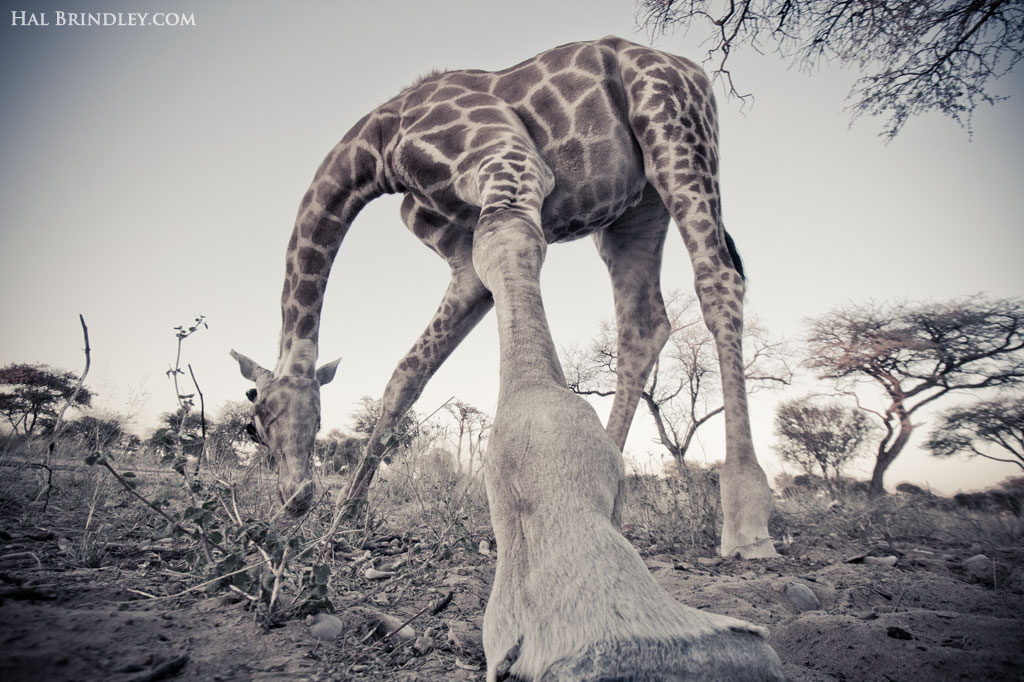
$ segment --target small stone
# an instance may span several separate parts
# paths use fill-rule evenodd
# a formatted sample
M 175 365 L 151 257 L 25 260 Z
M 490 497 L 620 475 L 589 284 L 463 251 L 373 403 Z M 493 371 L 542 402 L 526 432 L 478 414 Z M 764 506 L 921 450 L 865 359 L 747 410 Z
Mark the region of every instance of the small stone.
M 809 588 L 805 585 L 796 582 L 787 584 L 785 591 L 786 595 L 799 612 L 814 610 L 819 609 L 821 605 L 817 595 Z
M 480 540 L 478 547 L 478 552 L 483 555 L 488 557 L 490 550 L 490 543 L 486 540 Z
M 370 567 L 365 570 L 364 577 L 370 580 L 383 580 L 394 576 L 396 572 L 390 571 L 383 571 Z
M 865 556 L 863 559 L 863 563 L 872 565 L 876 565 L 886 567 L 893 567 L 897 562 L 897 557 L 892 555 L 883 557 Z
M 985 554 L 977 554 L 963 561 L 962 565 L 965 571 L 970 575 L 976 578 L 981 579 L 990 578 L 992 575 L 992 562 Z
M 413 644 L 413 649 L 417 655 L 424 656 L 432 650 L 434 645 L 432 636 L 434 632 L 430 629 L 427 629 L 421 636 L 417 638 Z
M 316 640 L 327 641 L 333 640 L 343 632 L 344 628 L 343 622 L 335 616 L 330 614 L 320 613 L 307 618 L 307 624 L 309 625 L 310 633 Z
M 724 559 L 721 557 L 698 557 L 697 560 L 698 564 L 706 567 L 710 567 L 717 566 L 723 563 Z

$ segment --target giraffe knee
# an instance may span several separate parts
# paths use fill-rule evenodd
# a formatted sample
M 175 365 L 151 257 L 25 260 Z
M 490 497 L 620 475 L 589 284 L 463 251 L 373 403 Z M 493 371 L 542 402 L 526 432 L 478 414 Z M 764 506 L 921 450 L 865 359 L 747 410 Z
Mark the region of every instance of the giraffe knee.
M 538 221 L 534 220 L 519 210 L 509 209 L 491 213 L 479 221 L 474 231 L 473 264 L 479 278 L 487 288 L 493 291 L 494 278 L 501 269 L 513 263 L 520 267 L 527 267 L 539 277 L 539 271 L 545 257 L 547 245 Z

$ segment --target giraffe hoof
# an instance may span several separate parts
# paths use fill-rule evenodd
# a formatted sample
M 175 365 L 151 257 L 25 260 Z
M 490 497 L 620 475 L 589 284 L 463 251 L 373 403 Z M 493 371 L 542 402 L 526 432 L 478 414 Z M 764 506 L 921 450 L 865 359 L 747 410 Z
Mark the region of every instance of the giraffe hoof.
M 601 642 L 590 646 L 579 655 L 556 662 L 538 678 L 539 682 L 612 682 L 620 680 L 635 682 L 772 682 L 786 682 L 779 658 L 760 633 L 749 629 L 731 629 L 727 631 L 704 635 L 694 640 L 650 640 Z
M 746 545 L 735 546 L 728 550 L 723 547 L 720 555 L 727 558 L 737 557 L 744 560 L 774 558 L 779 556 L 770 537 L 762 539 Z

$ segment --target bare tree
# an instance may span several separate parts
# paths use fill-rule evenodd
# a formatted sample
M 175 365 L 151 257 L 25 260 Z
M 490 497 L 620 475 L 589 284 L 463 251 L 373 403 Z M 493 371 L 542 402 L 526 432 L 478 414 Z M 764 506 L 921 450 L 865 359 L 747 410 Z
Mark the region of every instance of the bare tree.
M 864 453 L 864 446 L 874 430 L 865 412 L 842 404 L 836 401 L 815 402 L 810 396 L 783 402 L 779 406 L 776 414 L 775 427 L 777 440 L 776 449 L 782 459 L 799 465 L 810 476 L 820 474 L 830 489 L 839 484 L 843 469 L 851 462 Z
M 1006 99 L 990 92 L 991 82 L 1015 68 L 1024 53 L 1024 3 L 1020 0 L 943 0 L 936 2 L 897 0 L 731 0 L 722 3 L 709 0 L 637 0 L 640 23 L 654 35 L 678 27 L 708 31 L 707 61 L 716 63 L 715 74 L 726 78 L 731 92 L 737 93 L 726 63 L 731 53 L 743 45 L 759 51 L 774 50 L 787 62 L 811 70 L 821 62 L 835 60 L 866 73 L 855 82 L 848 96 L 854 116 L 866 114 L 886 118 L 883 134 L 891 140 L 911 117 L 936 110 L 965 125 L 977 105 Z
M 955 408 L 944 413 L 925 445 L 935 456 L 946 457 L 962 453 L 1017 465 L 1024 470 L 1024 396 L 1002 396 Z
M 682 464 L 698 428 L 723 411 L 718 362 L 713 338 L 703 322 L 695 296 L 672 292 L 666 304 L 671 326 L 670 337 L 641 396 L 657 428 L 660 442 L 680 465 L 680 471 L 686 471 Z M 581 395 L 612 396 L 615 392 L 617 353 L 616 333 L 613 324 L 605 322 L 601 326 L 597 336 L 586 350 L 576 348 L 565 351 L 564 369 L 570 389 Z M 783 344 L 770 338 L 767 332 L 753 320 L 748 319 L 745 325 L 743 342 L 746 353 L 746 375 L 748 391 L 752 393 L 765 388 L 786 386 L 791 381 L 791 372 L 786 364 Z
M 875 410 L 860 406 L 877 417 L 885 433 L 878 444 L 871 484 L 872 494 L 884 493 L 883 479 L 886 470 L 902 451 L 916 426 L 911 420 L 914 413 L 951 392 L 1013 386 L 1024 380 L 1024 301 L 977 296 L 940 303 L 847 305 L 811 321 L 807 344 L 808 366 L 818 371 L 821 377 L 846 383 L 851 394 L 859 383 L 881 389 L 883 407 Z

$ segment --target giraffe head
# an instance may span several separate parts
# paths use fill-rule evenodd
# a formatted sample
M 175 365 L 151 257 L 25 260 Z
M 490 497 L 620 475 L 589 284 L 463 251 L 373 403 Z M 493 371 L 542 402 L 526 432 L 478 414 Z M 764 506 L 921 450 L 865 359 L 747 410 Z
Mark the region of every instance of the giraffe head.
M 259 443 L 269 448 L 275 459 L 278 469 L 279 494 L 287 512 L 296 517 L 310 509 L 315 491 L 312 479 L 311 462 L 316 434 L 320 427 L 320 386 L 332 380 L 340 359 L 320 367 L 311 377 L 286 375 L 278 377 L 242 354 L 231 350 L 231 355 L 238 361 L 242 375 L 256 384 L 256 388 L 248 391 L 247 396 L 253 404 L 252 420 L 246 430 Z

